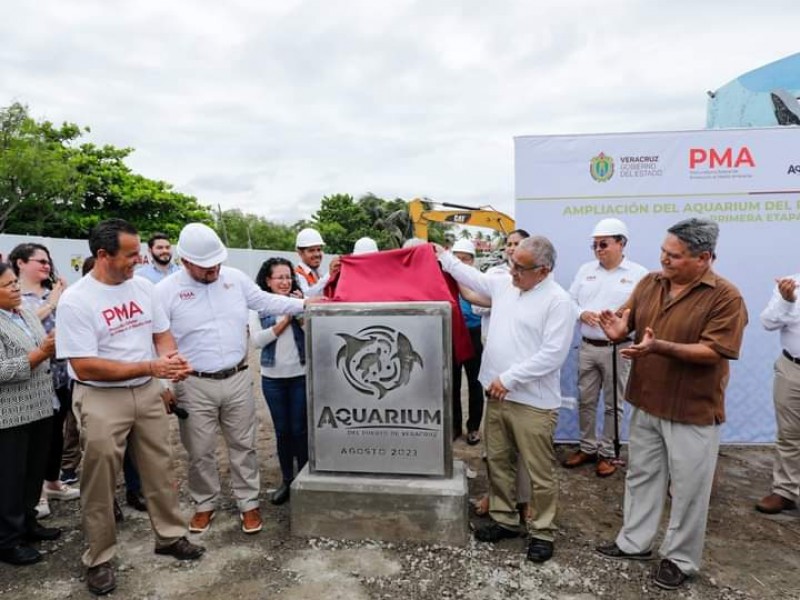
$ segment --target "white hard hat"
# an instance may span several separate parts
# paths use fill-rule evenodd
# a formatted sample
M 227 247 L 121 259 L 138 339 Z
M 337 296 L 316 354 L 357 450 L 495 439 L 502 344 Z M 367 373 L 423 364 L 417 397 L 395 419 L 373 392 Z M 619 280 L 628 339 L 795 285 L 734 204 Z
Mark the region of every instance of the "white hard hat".
M 372 238 L 368 237 L 362 237 L 355 242 L 353 250 L 353 254 L 356 255 L 368 253 L 377 252 L 378 248 L 377 244 Z
M 592 237 L 617 236 L 624 236 L 627 240 L 628 236 L 628 230 L 624 222 L 615 218 L 607 218 L 599 221 L 596 225 L 592 233 Z
M 227 250 L 215 231 L 203 223 L 190 223 L 183 228 L 178 239 L 177 253 L 183 259 L 203 268 L 213 267 L 225 261 L 228 255 Z
M 458 239 L 453 245 L 451 249 L 452 252 L 460 252 L 469 254 L 475 256 L 476 253 L 474 245 L 470 240 L 464 239 Z
M 298 232 L 295 245 L 297 249 L 325 245 L 325 244 L 319 232 L 312 228 L 305 228 Z
M 416 237 L 407 239 L 403 244 L 401 248 L 405 249 L 423 245 L 428 243 L 427 241 Z

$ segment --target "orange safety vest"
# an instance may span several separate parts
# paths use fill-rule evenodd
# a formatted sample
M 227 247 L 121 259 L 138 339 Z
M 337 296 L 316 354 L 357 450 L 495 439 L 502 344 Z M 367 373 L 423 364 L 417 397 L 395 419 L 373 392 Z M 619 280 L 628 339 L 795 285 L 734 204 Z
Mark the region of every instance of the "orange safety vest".
M 294 269 L 296 274 L 303 277 L 307 282 L 309 286 L 312 286 L 318 282 L 319 278 L 314 271 L 307 271 L 299 265 Z

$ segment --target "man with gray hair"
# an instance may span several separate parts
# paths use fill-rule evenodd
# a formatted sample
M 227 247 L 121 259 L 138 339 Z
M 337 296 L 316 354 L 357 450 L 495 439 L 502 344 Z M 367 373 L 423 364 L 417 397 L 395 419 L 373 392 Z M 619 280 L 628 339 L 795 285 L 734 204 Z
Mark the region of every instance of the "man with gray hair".
M 670 480 L 672 496 L 669 524 L 658 554 L 663 557 L 653 575 L 655 584 L 665 589 L 676 589 L 699 570 L 704 542 L 707 515 L 719 443 L 719 426 L 725 421 L 724 392 L 729 376 L 729 360 L 737 360 L 748 315 L 739 290 L 711 269 L 719 228 L 713 221 L 690 218 L 671 227 L 660 249 L 662 271 L 645 275 L 620 311 L 602 310 L 599 323 L 610 340 L 622 340 L 635 331 L 634 343 L 620 353 L 632 361 L 626 399 L 634 406 L 630 423 L 629 467 L 626 479 L 623 525 L 615 541 L 597 547 L 597 551 L 608 558 L 646 560 L 653 558 L 652 546 L 659 524 Z
M 532 497 L 533 518 L 529 523 L 531 537 L 526 557 L 533 562 L 543 562 L 552 557 L 557 505 L 557 484 L 553 438 L 561 402 L 560 369 L 569 352 L 576 314 L 569 294 L 557 284 L 551 274 L 555 265 L 556 253 L 550 241 L 540 235 L 522 240 L 509 260 L 510 278 L 485 275 L 462 263 L 450 253 L 436 247 L 442 267 L 464 286 L 491 299 L 492 316 L 482 357 L 479 380 L 486 390 L 488 399 L 485 426 L 488 468 L 491 473 L 489 511 L 493 523 L 475 531 L 478 541 L 491 542 L 519 536 L 521 532 L 516 505 L 516 475 L 518 454 L 537 492 Z

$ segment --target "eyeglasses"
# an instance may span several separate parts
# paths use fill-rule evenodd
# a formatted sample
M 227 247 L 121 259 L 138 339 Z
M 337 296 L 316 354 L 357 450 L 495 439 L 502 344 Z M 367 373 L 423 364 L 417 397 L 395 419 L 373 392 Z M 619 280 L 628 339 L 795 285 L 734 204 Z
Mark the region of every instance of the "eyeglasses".
M 292 276 L 272 276 L 268 279 L 274 280 L 283 281 L 290 281 L 292 280 Z
M 0 286 L 0 288 L 8 288 L 12 289 L 16 288 L 20 288 L 20 282 L 16 279 L 12 281 L 11 281 Z
M 45 259 L 30 259 L 29 262 L 36 262 L 42 264 L 40 265 L 45 265 L 50 266 L 50 261 Z
M 609 247 L 610 246 L 610 242 L 604 240 L 597 242 L 593 242 L 590 246 L 592 250 L 603 250 Z
M 545 267 L 545 265 L 537 265 L 535 264 L 531 266 L 524 266 L 519 264 L 512 260 L 509 260 L 509 267 L 510 271 L 523 272 L 527 271 L 531 271 Z

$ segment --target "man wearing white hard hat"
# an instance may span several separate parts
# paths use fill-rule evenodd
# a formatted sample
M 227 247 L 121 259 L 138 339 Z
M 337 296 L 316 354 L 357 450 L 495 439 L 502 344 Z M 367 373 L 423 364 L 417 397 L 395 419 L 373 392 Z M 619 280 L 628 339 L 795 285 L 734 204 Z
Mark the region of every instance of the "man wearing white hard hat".
M 319 232 L 312 228 L 304 228 L 297 233 L 296 240 L 296 248 L 300 261 L 295 270 L 300 287 L 305 297 L 313 297 L 322 295 L 325 287 L 330 279 L 331 273 L 322 273 L 320 269 L 324 255 L 323 250 L 325 243 Z M 334 273 L 338 267 L 338 260 L 334 259 L 331 265 L 331 269 Z
M 375 240 L 369 237 L 362 237 L 355 242 L 352 254 L 354 255 L 358 255 L 376 252 L 380 251 Z
M 579 356 L 579 408 L 580 448 L 562 464 L 569 469 L 589 463 L 596 463 L 596 475 L 606 478 L 615 472 L 615 420 L 618 428 L 623 415 L 622 402 L 630 368 L 630 361 L 619 359 L 619 350 L 631 344 L 630 339 L 614 345 L 599 326 L 599 313 L 603 310 L 615 310 L 624 304 L 638 282 L 648 271 L 642 266 L 629 260 L 624 253 L 629 235 L 625 223 L 615 218 L 606 218 L 598 222 L 593 230 L 591 247 L 596 259 L 580 267 L 569 290 L 578 310 L 581 336 Z M 596 413 L 601 388 L 604 396 L 604 413 L 601 438 L 597 439 Z M 615 411 L 612 393 L 614 393 L 613 361 L 615 348 L 618 354 L 616 388 L 618 403 Z
M 304 300 L 264 292 L 240 270 L 222 265 L 228 254 L 218 235 L 209 227 L 200 223 L 190 223 L 180 233 L 177 251 L 184 269 L 169 276 L 156 286 L 156 294 L 166 313 L 179 350 L 194 368 L 185 381 L 175 384 L 176 403 L 188 412 L 188 418 L 180 421 L 180 436 L 189 458 L 188 486 L 196 511 L 190 523 L 190 532 L 203 532 L 209 527 L 220 498 L 220 485 L 216 457 L 217 433 L 221 431 L 228 447 L 231 483 L 245 533 L 257 533 L 262 527 L 259 505 L 260 480 L 256 448 L 257 423 L 251 376 L 247 369 L 249 309 L 275 315 L 301 313 L 304 307 Z
M 466 371 L 468 387 L 468 394 L 467 443 L 474 446 L 480 442 L 480 427 L 483 415 L 483 387 L 478 379 L 481 363 L 481 357 L 483 350 L 481 339 L 481 316 L 473 312 L 472 305 L 459 295 L 460 307 L 468 329 L 474 352 L 472 358 L 461 364 L 453 364 L 453 387 L 452 394 L 453 416 L 453 438 L 457 439 L 462 433 L 461 383 L 462 379 L 462 368 Z M 474 266 L 475 258 L 475 248 L 473 243 L 466 239 L 458 239 L 451 248 L 451 253 L 463 263 L 469 266 Z

